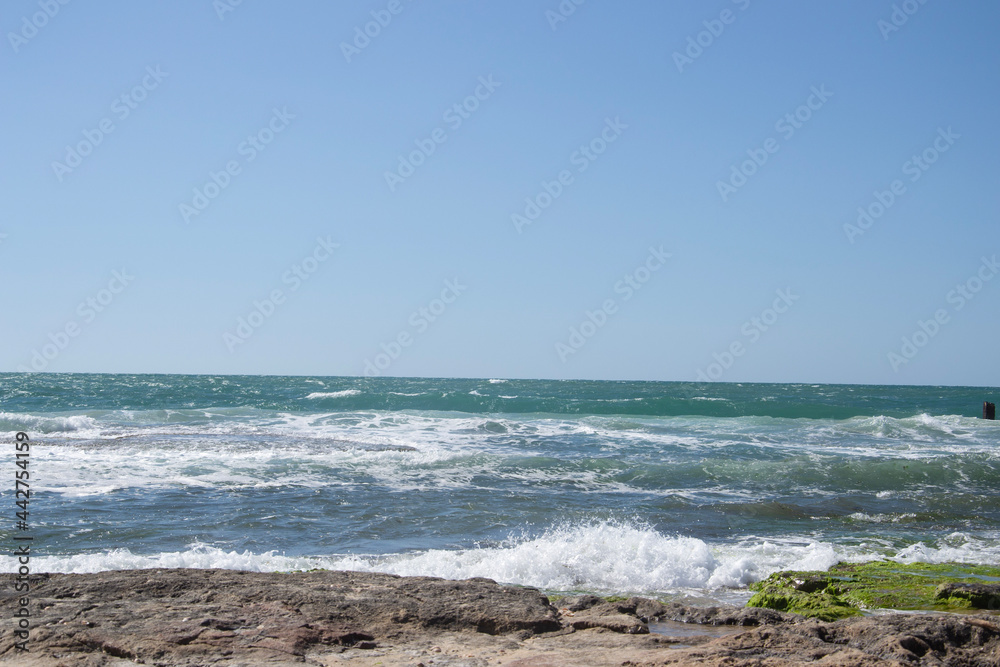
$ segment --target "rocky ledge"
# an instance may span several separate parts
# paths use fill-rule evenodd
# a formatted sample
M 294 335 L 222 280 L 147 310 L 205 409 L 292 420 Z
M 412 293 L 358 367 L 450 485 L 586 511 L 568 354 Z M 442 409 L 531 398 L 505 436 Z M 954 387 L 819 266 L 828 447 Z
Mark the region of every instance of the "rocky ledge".
M 830 621 L 853 616 L 862 616 L 865 609 L 898 609 L 951 612 L 1000 611 L 1000 583 L 986 583 L 1000 581 L 1000 567 L 950 563 L 929 564 L 923 563 L 902 564 L 892 561 L 884 560 L 861 563 L 840 563 L 824 572 L 811 571 L 803 572 L 787 571 L 774 573 L 766 579 L 749 585 L 756 593 L 747 604 L 752 607 L 765 607 Z
M 764 608 L 697 608 L 640 598 L 609 602 L 593 596 L 575 596 L 551 602 L 536 589 L 502 586 L 486 578 L 460 581 L 351 572 L 257 573 L 222 570 L 165 569 L 32 576 L 28 607 L 30 628 L 25 651 L 16 648 L 12 633 L 4 630 L 0 663 L 32 666 L 205 665 L 355 665 L 462 666 L 649 665 L 867 665 L 1000 665 L 1000 618 L 989 614 L 886 614 L 826 622 Z M 5 575 L 2 597 L 6 628 L 25 594 L 14 591 L 14 575 Z

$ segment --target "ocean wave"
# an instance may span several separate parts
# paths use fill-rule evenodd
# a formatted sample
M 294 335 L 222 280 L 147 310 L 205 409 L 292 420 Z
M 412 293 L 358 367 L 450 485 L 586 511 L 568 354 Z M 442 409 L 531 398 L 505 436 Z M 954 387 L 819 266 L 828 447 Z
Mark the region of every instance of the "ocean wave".
M 311 393 L 305 397 L 308 400 L 326 398 L 337 398 L 358 395 L 362 393 L 362 391 L 357 389 L 348 389 L 332 392 L 315 392 Z
M 420 553 L 376 558 L 353 557 L 337 561 L 336 566 L 357 570 L 386 572 L 406 576 L 426 575 L 457 579 L 486 577 L 507 583 L 532 586 L 546 590 L 569 591 L 656 593 L 675 592 L 682 589 L 712 589 L 744 586 L 779 569 L 815 567 L 828 568 L 838 560 L 833 546 L 817 544 L 781 547 L 768 543 L 736 549 L 716 550 L 703 540 L 691 537 L 664 535 L 650 528 L 609 522 L 579 525 L 566 525 L 551 529 L 539 537 L 515 539 L 501 545 L 454 551 L 431 550 Z
M 584 493 L 702 494 L 703 500 L 721 492 L 727 500 L 795 491 L 810 494 L 872 493 L 880 499 L 899 496 L 905 505 L 894 512 L 913 511 L 912 493 L 955 491 L 978 493 L 1000 481 L 1000 458 L 986 437 L 983 442 L 879 443 L 869 438 L 840 438 L 816 432 L 812 424 L 718 424 L 707 418 L 678 419 L 590 416 L 574 419 L 496 415 L 491 418 L 406 412 L 359 412 L 219 414 L 221 410 L 167 411 L 151 414 L 106 414 L 90 421 L 96 425 L 93 431 L 57 433 L 45 437 L 48 479 L 41 484 L 58 493 L 85 486 L 158 489 L 191 486 L 193 478 L 219 488 L 304 486 L 318 488 L 331 478 L 342 484 L 361 483 L 372 476 L 389 489 L 404 491 L 439 488 L 496 489 L 516 481 L 554 489 L 560 484 Z M 847 510 L 873 516 L 891 509 L 878 502 Z M 190 462 L 214 473 L 182 474 Z
M 919 563 L 930 563 L 934 564 L 952 562 L 958 562 L 995 565 L 1000 559 L 1000 540 L 990 540 L 973 537 L 966 533 L 955 532 L 941 539 L 935 545 L 918 542 L 899 551 L 899 552 L 890 558 L 904 564 Z
M 867 417 L 857 417 L 843 421 L 838 426 L 849 433 L 870 435 L 882 438 L 901 439 L 909 439 L 921 441 L 929 441 L 942 438 L 951 439 L 972 439 L 982 425 L 982 420 L 958 415 L 942 415 L 934 416 L 924 413 L 909 417 L 899 418 L 882 415 Z
M 870 514 L 862 512 L 856 512 L 849 515 L 847 518 L 854 521 L 865 523 L 898 523 L 911 521 L 917 518 L 917 514 L 913 513 L 890 514 L 882 513 Z
M 141 556 L 123 548 L 100 553 L 39 557 L 33 560 L 38 572 L 94 572 L 106 570 L 174 567 L 189 568 L 218 568 L 263 571 L 323 569 L 382 572 L 406 576 L 433 576 L 455 579 L 486 577 L 505 583 L 532 586 L 551 591 L 629 592 L 653 594 L 690 589 L 738 588 L 780 569 L 826 569 L 839 560 L 835 547 L 821 543 L 783 545 L 765 541 L 720 549 L 694 537 L 664 535 L 650 528 L 607 522 L 556 527 L 535 538 L 516 538 L 497 545 L 457 550 L 434 549 L 415 553 L 374 556 L 288 556 L 271 551 L 264 553 L 228 551 L 204 544 L 194 544 L 184 551 Z M 0 569 L 10 571 L 17 566 L 14 558 L 0 555 Z
M 531 586 L 550 591 L 657 595 L 738 589 L 780 570 L 826 570 L 839 562 L 863 562 L 888 558 L 902 562 L 995 564 L 1000 554 L 999 543 L 955 532 L 934 545 L 919 543 L 895 551 L 883 544 L 847 546 L 812 539 L 747 537 L 734 542 L 712 544 L 700 539 L 679 535 L 666 535 L 646 526 L 607 522 L 556 526 L 537 536 L 514 537 L 503 542 L 466 549 L 434 549 L 405 554 L 367 555 L 290 556 L 274 551 L 259 553 L 223 549 L 196 542 L 185 550 L 144 555 L 121 549 L 85 554 L 35 557 L 35 571 L 80 573 L 124 569 L 165 568 L 218 568 L 257 571 L 284 571 L 320 569 L 381 572 L 406 576 L 432 576 L 453 579 L 487 577 L 503 583 Z M 0 557 L 0 571 L 13 572 L 17 568 L 16 558 L 4 555 Z
M 166 568 L 225 569 L 264 572 L 303 570 L 319 567 L 323 559 L 309 558 L 295 558 L 279 555 L 272 551 L 258 554 L 248 551 L 241 552 L 223 550 L 212 546 L 196 543 L 184 551 L 167 552 L 151 555 L 136 554 L 125 548 L 116 549 L 105 552 L 59 556 L 32 556 L 32 563 L 34 572 L 89 573 L 116 570 Z M 0 570 L 16 572 L 16 558 L 0 555 Z
M 46 433 L 66 433 L 88 431 L 93 431 L 98 427 L 95 419 L 86 415 L 53 416 L 0 412 L 0 431 L 22 431 Z
M 353 402 L 362 409 L 403 409 L 446 412 L 491 413 L 497 409 L 489 397 L 469 396 L 469 389 L 511 382 L 519 387 L 518 414 L 626 414 L 665 417 L 697 414 L 722 419 L 756 416 L 833 421 L 882 414 L 904 419 L 918 413 L 932 415 L 977 414 L 983 399 L 991 396 L 989 388 L 872 386 L 665 382 L 617 382 L 484 379 L 398 378 L 327 378 L 321 377 L 39 374 L 0 374 L 0 398 L 9 412 L 54 414 L 75 409 L 136 410 L 201 406 L 236 407 L 299 411 L 309 407 L 301 398 L 315 391 L 330 393 L 326 388 L 363 391 Z M 642 401 L 603 401 L 628 398 Z
M 391 490 L 410 491 L 434 488 L 467 488 L 475 474 L 485 467 L 483 462 L 462 463 L 470 457 L 466 453 L 439 448 L 422 451 L 405 445 L 336 441 L 276 445 L 270 448 L 241 447 L 239 442 L 218 442 L 196 437 L 182 449 L 170 450 L 137 446 L 131 442 L 102 448 L 48 446 L 36 460 L 45 467 L 34 483 L 39 490 L 69 497 L 110 494 L 127 489 L 151 492 L 167 489 L 269 489 L 350 487 L 370 483 L 373 479 Z

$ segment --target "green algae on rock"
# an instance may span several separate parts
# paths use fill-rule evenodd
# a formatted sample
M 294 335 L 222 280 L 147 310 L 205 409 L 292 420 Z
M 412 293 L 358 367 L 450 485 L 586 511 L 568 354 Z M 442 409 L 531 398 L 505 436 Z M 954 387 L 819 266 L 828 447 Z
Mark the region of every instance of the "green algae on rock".
M 758 591 L 746 604 L 750 607 L 763 607 L 827 621 L 861 615 L 860 609 L 841 597 L 837 588 L 831 582 L 822 588 L 809 586 L 809 581 L 801 576 L 806 573 L 782 572 L 771 575 L 768 579 L 750 585 L 751 589 Z
M 841 563 L 824 572 L 794 571 L 779 572 L 749 586 L 756 592 L 746 605 L 752 607 L 763 607 L 795 613 L 827 621 L 861 615 L 863 609 L 878 609 L 957 611 L 987 610 L 1000 611 L 1000 567 L 982 566 L 957 563 L 932 564 L 924 563 L 904 564 L 886 560 L 864 563 Z

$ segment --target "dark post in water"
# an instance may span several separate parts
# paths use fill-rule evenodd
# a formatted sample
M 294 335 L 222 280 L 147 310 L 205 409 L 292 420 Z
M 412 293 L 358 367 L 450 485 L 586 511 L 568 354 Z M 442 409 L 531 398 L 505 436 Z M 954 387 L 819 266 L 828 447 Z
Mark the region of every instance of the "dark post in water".
M 994 403 L 984 401 L 983 408 L 983 419 L 991 420 L 995 420 L 995 416 L 996 408 Z

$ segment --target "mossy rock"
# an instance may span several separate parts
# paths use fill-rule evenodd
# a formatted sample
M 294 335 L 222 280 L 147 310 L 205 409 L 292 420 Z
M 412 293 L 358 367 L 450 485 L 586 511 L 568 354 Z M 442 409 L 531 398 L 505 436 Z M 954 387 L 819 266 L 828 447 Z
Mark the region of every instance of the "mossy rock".
M 799 614 L 807 617 L 830 621 L 861 615 L 861 609 L 841 597 L 839 589 L 828 580 L 814 574 L 798 573 L 777 573 L 763 581 L 751 585 L 751 589 L 758 591 L 746 604 L 750 607 L 761 607 Z
M 935 591 L 935 598 L 946 604 L 957 607 L 969 606 L 975 609 L 996 611 L 1000 610 L 1000 584 L 966 583 L 953 583 L 941 583 Z
M 826 572 L 780 572 L 750 586 L 756 593 L 747 604 L 753 607 L 765 607 L 827 620 L 860 615 L 862 609 L 882 608 L 908 610 L 967 611 L 979 609 L 998 610 L 1000 598 L 990 592 L 1000 581 L 1000 568 L 956 563 L 934 564 L 919 563 L 906 565 L 889 560 L 855 564 L 841 563 Z M 977 584 L 981 586 L 942 586 L 945 584 Z

